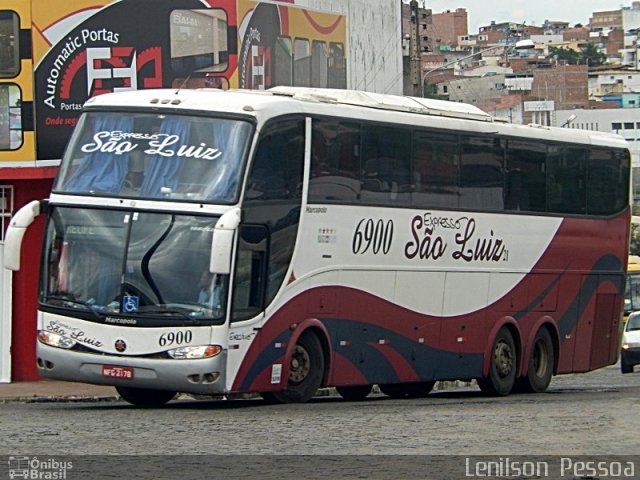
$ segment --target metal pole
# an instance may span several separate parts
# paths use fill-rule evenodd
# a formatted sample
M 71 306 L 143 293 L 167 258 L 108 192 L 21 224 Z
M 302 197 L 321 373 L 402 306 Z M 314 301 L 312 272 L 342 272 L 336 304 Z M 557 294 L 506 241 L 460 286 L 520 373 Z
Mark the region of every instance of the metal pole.
M 420 55 L 418 41 L 419 28 L 418 15 L 418 0 L 411 0 L 410 7 L 412 27 L 410 30 L 410 76 L 413 87 L 413 94 L 417 96 L 420 85 Z

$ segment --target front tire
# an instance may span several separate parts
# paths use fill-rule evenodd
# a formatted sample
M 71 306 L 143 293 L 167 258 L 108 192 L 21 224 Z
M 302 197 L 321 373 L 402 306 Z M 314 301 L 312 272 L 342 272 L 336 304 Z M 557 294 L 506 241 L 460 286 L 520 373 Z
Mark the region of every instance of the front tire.
M 620 365 L 621 369 L 621 373 L 624 374 L 633 373 L 634 369 L 633 365 L 629 365 L 625 360 L 623 356 L 621 356 L 621 361 Z
M 386 395 L 395 398 L 418 398 L 423 397 L 429 394 L 435 385 L 435 381 L 428 381 L 426 382 L 398 383 L 399 384 L 383 384 L 379 385 L 380 391 Z
M 313 397 L 322 383 L 325 369 L 325 361 L 321 343 L 317 335 L 310 332 L 305 332 L 300 337 L 294 348 L 290 361 L 288 382 L 286 390 L 266 393 L 266 397 L 282 403 L 302 403 L 307 401 Z
M 550 383 L 553 374 L 554 366 L 554 348 L 551 336 L 546 328 L 542 328 L 536 334 L 534 340 L 531 354 L 528 363 L 527 375 L 517 380 L 516 387 L 518 391 L 532 393 L 540 393 L 546 391 Z
M 492 347 L 488 377 L 478 379 L 478 384 L 482 392 L 488 395 L 495 396 L 506 396 L 511 392 L 514 386 L 517 367 L 517 353 L 514 340 L 512 335 L 508 329 L 502 328 L 498 333 Z
M 372 389 L 372 385 L 361 385 L 357 386 L 346 386 L 336 387 L 337 392 L 339 393 L 344 400 L 351 401 L 359 401 L 363 400 L 368 396 Z
M 175 397 L 176 393 L 175 391 L 170 391 L 150 389 L 136 388 L 132 387 L 116 386 L 116 390 L 123 399 L 132 405 L 146 407 L 158 407 L 164 405 Z

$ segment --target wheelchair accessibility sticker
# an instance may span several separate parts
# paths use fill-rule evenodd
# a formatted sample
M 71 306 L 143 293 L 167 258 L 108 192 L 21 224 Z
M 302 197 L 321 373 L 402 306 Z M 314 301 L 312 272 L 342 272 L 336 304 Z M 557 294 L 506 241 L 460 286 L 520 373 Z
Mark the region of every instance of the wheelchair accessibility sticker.
M 122 313 L 133 313 L 138 312 L 139 308 L 139 296 L 122 296 Z

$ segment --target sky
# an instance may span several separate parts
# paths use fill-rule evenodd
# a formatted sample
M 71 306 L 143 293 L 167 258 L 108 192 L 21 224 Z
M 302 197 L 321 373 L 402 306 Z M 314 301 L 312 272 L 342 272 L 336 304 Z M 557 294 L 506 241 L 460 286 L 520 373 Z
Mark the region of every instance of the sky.
M 545 20 L 556 21 L 566 21 L 572 26 L 578 23 L 587 24 L 594 11 L 618 10 L 622 7 L 631 7 L 632 0 L 621 1 L 617 0 L 418 0 L 419 6 L 432 9 L 433 13 L 439 13 L 449 10 L 453 11 L 457 8 L 464 8 L 467 10 L 469 34 L 476 34 L 481 26 L 489 25 L 493 19 L 498 23 L 510 21 L 540 26 Z

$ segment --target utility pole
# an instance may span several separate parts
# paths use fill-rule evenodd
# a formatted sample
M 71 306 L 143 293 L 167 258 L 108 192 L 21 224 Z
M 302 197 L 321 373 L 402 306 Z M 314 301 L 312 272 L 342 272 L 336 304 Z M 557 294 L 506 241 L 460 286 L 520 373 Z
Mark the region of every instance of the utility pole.
M 413 96 L 422 96 L 420 91 L 421 87 L 421 59 L 419 41 L 418 0 L 410 0 L 411 23 L 409 45 L 409 56 L 410 60 L 409 65 L 410 71 L 409 78 L 413 88 Z
M 636 55 L 634 59 L 635 60 L 636 68 L 633 69 L 637 72 L 638 70 L 638 30 L 636 27 L 636 39 L 634 43 L 636 44 Z

